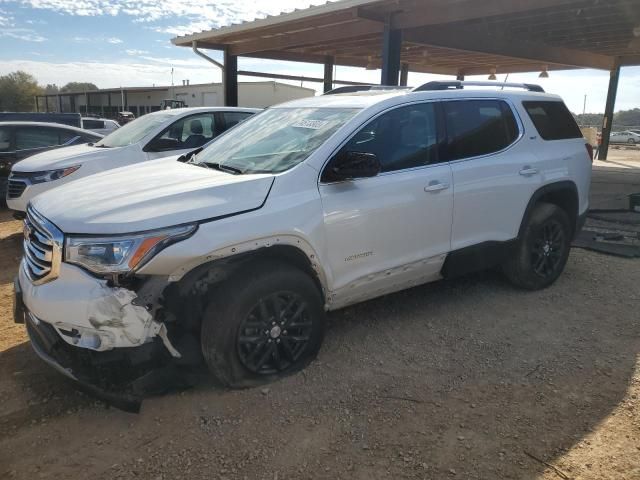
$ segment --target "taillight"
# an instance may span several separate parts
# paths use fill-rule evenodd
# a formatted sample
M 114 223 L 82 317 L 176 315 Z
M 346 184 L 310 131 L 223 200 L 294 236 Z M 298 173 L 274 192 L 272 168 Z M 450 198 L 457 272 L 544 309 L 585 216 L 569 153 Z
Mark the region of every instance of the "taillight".
M 586 143 L 585 146 L 590 159 L 592 163 L 594 159 L 594 153 L 592 145 L 588 143 Z

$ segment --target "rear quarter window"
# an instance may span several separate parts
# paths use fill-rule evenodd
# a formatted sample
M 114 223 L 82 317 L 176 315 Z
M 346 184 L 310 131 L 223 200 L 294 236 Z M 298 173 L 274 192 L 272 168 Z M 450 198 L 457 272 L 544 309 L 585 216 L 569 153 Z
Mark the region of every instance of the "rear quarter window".
M 83 128 L 88 129 L 101 129 L 105 128 L 104 121 L 96 120 L 83 120 Z
M 571 113 L 563 102 L 557 101 L 524 101 L 523 105 L 533 123 L 541 138 L 545 140 L 556 140 L 582 138 L 583 136 L 578 126 Z

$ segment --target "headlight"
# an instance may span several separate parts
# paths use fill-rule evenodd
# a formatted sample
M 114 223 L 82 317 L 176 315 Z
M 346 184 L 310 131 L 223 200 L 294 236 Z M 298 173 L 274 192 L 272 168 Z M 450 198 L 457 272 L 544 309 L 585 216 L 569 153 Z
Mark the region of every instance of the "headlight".
M 39 172 L 33 174 L 30 179 L 32 184 L 42 183 L 57 180 L 65 177 L 71 174 L 80 168 L 81 165 L 75 165 L 67 168 L 47 171 Z
M 130 235 L 107 237 L 67 237 L 65 244 L 65 262 L 79 265 L 95 273 L 103 274 L 110 273 L 125 273 L 134 271 L 140 268 L 161 250 L 174 243 L 187 238 L 193 234 L 197 228 L 196 224 L 182 226 Z

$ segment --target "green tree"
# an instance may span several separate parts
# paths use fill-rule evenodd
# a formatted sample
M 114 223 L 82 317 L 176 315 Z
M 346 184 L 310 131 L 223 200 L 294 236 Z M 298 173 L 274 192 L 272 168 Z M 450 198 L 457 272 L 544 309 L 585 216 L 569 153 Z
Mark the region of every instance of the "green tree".
M 50 95 L 59 93 L 59 87 L 55 84 L 47 84 L 44 88 L 44 93 Z
M 4 76 L 0 76 L 0 111 L 30 112 L 35 110 L 34 97 L 42 93 L 42 89 L 38 84 L 36 79 L 31 75 L 23 71 L 17 71 Z
M 621 126 L 640 126 L 640 108 L 635 108 L 631 110 L 621 111 L 617 112 L 614 116 L 614 124 Z
M 87 91 L 97 90 L 99 88 L 95 84 L 88 82 L 70 82 L 60 88 L 60 93 L 81 93 Z

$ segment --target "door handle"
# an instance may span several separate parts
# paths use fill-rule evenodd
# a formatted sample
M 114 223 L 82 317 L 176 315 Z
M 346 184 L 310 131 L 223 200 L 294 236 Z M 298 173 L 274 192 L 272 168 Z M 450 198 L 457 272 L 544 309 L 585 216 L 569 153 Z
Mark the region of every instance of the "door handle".
M 530 167 L 531 166 L 524 166 L 518 173 L 522 176 L 529 177 L 537 174 L 539 171 L 538 169 Z
M 427 192 L 431 193 L 441 191 L 449 188 L 449 184 L 438 182 L 440 181 L 433 181 L 429 183 L 429 185 L 424 188 L 424 191 Z

